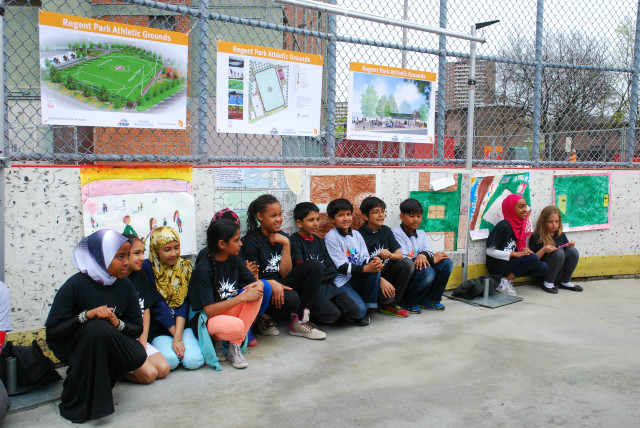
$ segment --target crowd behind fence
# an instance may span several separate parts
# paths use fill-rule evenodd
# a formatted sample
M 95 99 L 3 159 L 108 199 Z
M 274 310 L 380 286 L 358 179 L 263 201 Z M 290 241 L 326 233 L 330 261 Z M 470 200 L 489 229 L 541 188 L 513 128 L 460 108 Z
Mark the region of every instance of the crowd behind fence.
M 271 163 L 323 165 L 465 165 L 468 106 L 469 41 L 346 18 L 292 6 L 282 6 L 269 0 L 170 0 L 165 2 L 146 0 L 10 0 L 5 2 L 4 41 L 4 156 L 12 163 L 68 164 L 126 162 L 177 162 L 191 164 L 248 164 Z M 462 2 L 402 0 L 368 2 L 331 0 L 327 2 L 390 18 L 395 18 L 468 33 L 472 24 L 499 18 L 500 22 L 480 31 L 487 43 L 478 45 L 473 157 L 474 165 L 532 165 L 555 167 L 631 167 L 640 165 L 640 146 L 637 142 L 638 81 L 640 76 L 640 44 L 637 1 L 592 1 L 580 8 L 561 0 L 513 3 L 506 1 Z M 189 71 L 186 82 L 188 118 L 187 130 L 176 130 L 55 126 L 41 124 L 38 9 L 68 14 L 189 33 Z M 216 41 L 223 40 L 324 55 L 320 136 L 304 137 L 221 133 L 216 130 Z M 345 131 L 352 119 L 346 116 L 351 61 L 438 72 L 435 144 L 357 141 L 348 139 Z M 98 88 L 77 85 L 74 89 L 88 96 L 97 96 Z M 123 99 L 115 101 L 113 108 L 134 108 Z M 380 117 L 369 117 L 366 124 L 385 126 Z

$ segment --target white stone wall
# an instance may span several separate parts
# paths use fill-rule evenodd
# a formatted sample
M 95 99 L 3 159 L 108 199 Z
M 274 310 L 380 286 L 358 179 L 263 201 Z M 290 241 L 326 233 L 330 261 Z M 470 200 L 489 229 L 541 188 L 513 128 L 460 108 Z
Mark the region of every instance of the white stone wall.
M 13 309 L 12 320 L 15 332 L 42 327 L 56 291 L 75 270 L 71 261 L 72 250 L 83 235 L 79 168 L 42 167 L 13 167 L 5 170 L 5 281 L 10 289 Z M 611 175 L 611 228 L 606 230 L 578 232 L 571 233 L 570 238 L 576 242 L 582 256 L 640 254 L 640 185 L 640 170 L 612 170 Z M 302 176 L 304 180 L 311 173 L 319 175 L 365 173 L 378 175 L 378 194 L 388 205 L 388 225 L 392 227 L 398 224 L 398 203 L 409 196 L 409 175 L 417 169 L 407 168 L 304 168 Z M 206 230 L 214 209 L 215 185 L 213 168 L 194 168 L 193 180 L 196 205 L 197 237 L 199 246 L 204 247 L 206 240 Z M 529 172 L 534 223 L 541 208 L 552 203 L 552 185 L 554 173 L 574 173 L 568 170 L 476 169 L 474 175 L 482 176 L 509 173 Z M 472 242 L 469 248 L 470 265 L 484 263 L 485 240 Z M 464 170 L 419 169 L 423 171 L 460 173 Z M 300 200 L 308 200 L 308 183 L 303 183 L 303 193 Z M 451 257 L 458 266 L 462 259 L 462 255 L 455 255 Z M 576 173 L 590 172 L 581 170 Z

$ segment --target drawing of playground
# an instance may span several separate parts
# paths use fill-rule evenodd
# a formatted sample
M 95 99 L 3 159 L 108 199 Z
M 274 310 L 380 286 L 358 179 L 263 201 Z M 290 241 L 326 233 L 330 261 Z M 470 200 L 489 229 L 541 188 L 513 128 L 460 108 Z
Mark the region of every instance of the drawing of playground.
M 43 47 L 40 56 L 41 80 L 44 86 L 61 96 L 97 109 L 108 111 L 118 111 L 127 110 L 141 112 L 148 110 L 181 91 L 186 91 L 186 72 L 175 66 L 171 58 L 164 58 L 161 53 L 130 44 L 101 42 L 85 40 L 67 43 L 66 49 Z
M 249 60 L 249 123 L 255 122 L 268 116 L 284 110 L 288 107 L 288 96 L 289 66 L 265 61 Z

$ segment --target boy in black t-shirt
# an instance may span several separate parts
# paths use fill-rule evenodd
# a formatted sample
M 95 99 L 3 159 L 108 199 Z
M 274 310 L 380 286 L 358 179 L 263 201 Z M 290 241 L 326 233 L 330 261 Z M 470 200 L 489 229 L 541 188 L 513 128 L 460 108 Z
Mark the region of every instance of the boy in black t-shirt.
M 379 257 L 385 264 L 381 272 L 379 300 L 379 312 L 400 317 L 409 317 L 409 312 L 401 306 L 402 300 L 411 277 L 415 269 L 414 263 L 403 255 L 402 250 L 389 227 L 384 225 L 386 205 L 382 200 L 376 197 L 370 196 L 363 200 L 359 208 L 366 222 L 358 230 L 364 239 L 366 243 L 370 258 Z
M 303 202 L 296 205 L 293 212 L 294 218 L 300 230 L 290 236 L 292 262 L 293 266 L 303 263 L 322 263 L 322 276 L 317 278 L 318 293 L 310 315 L 315 322 L 328 324 L 336 322 L 340 317 L 354 321 L 358 318 L 359 312 L 358 305 L 342 290 L 334 285 L 333 281 L 338 272 L 332 260 L 327 251 L 324 241 L 316 235 L 319 225 L 319 208 L 311 202 Z

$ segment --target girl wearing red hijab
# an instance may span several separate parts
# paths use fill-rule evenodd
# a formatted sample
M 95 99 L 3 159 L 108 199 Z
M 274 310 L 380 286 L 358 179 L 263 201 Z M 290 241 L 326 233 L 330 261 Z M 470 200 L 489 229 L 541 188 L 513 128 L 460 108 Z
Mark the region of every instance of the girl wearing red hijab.
M 496 291 L 513 296 L 517 295 L 513 285 L 513 279 L 520 276 L 542 276 L 547 270 L 547 264 L 540 261 L 539 256 L 526 247 L 528 208 L 526 202 L 520 194 L 511 194 L 502 202 L 502 210 L 504 217 L 491 231 L 487 240 L 486 259 L 487 268 L 492 275 L 499 275 L 503 276 Z

